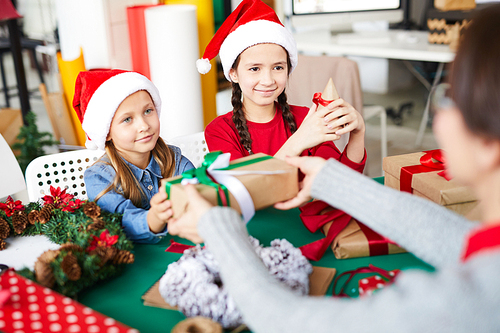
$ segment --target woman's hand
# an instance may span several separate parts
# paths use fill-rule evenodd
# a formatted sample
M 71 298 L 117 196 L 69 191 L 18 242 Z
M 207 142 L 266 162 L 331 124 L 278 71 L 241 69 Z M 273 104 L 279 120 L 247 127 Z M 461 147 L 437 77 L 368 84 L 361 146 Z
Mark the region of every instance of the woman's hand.
M 151 198 L 150 203 L 151 208 L 149 210 L 147 215 L 147 219 L 148 225 L 151 231 L 155 233 L 161 232 L 164 228 L 168 220 L 172 217 L 173 213 L 171 207 L 171 203 L 169 200 L 164 187 L 160 187 L 160 191 Z
M 301 188 L 296 197 L 293 198 L 287 201 L 281 202 L 274 205 L 275 208 L 284 210 L 293 208 L 298 207 L 306 203 L 312 199 L 311 194 L 311 188 L 313 183 L 316 176 L 324 166 L 327 161 L 320 157 L 286 157 L 285 161 L 289 164 L 297 167 L 306 175 L 301 184 Z
M 210 203 L 199 194 L 194 185 L 188 184 L 185 188 L 188 200 L 188 205 L 186 210 L 182 216 L 177 219 L 171 219 L 168 223 L 168 230 L 170 234 L 179 236 L 195 243 L 202 243 L 203 239 L 199 236 L 197 228 L 199 219 L 211 208 L 213 207 Z

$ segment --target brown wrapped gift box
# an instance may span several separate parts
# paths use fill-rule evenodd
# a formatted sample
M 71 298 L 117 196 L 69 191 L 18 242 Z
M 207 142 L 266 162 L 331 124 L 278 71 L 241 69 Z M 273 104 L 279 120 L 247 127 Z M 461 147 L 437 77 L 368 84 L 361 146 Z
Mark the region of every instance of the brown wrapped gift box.
M 256 210 L 262 209 L 270 206 L 278 202 L 290 199 L 296 196 L 299 190 L 298 181 L 298 169 L 277 158 L 272 158 L 265 160 L 239 167 L 233 170 L 244 171 L 285 171 L 281 173 L 271 174 L 252 174 L 235 176 L 245 187 L 251 196 Z M 182 184 L 173 184 L 170 190 L 170 199 L 172 203 L 173 214 L 174 218 L 181 216 L 184 212 L 187 206 L 187 197 Z M 217 206 L 217 192 L 213 187 L 197 183 L 196 188 L 210 203 Z M 266 156 L 265 154 L 260 153 L 235 160 L 230 163 L 231 165 L 237 163 L 249 161 Z M 229 197 L 230 206 L 241 213 L 238 203 L 230 192 Z M 162 186 L 166 186 L 166 182 L 174 181 L 182 177 L 180 176 L 162 180 Z
M 470 215 L 477 202 L 470 188 L 459 184 L 452 179 L 448 181 L 445 178 L 438 175 L 438 170 L 433 172 L 419 173 L 413 175 L 411 187 L 414 195 L 425 198 L 472 219 L 479 217 Z M 400 176 L 401 168 L 408 166 L 419 165 L 420 157 L 424 155 L 424 152 L 415 153 L 386 157 L 383 161 L 383 170 L 385 171 L 384 182 L 386 186 L 400 190 Z
M 347 226 L 335 237 L 331 246 L 332 251 L 337 259 L 344 259 L 371 256 L 369 242 L 366 236 L 355 219 L 351 219 Z M 388 250 L 388 254 L 404 253 L 406 250 L 392 243 L 387 243 Z M 323 227 L 323 231 L 327 234 L 332 222 L 330 222 Z

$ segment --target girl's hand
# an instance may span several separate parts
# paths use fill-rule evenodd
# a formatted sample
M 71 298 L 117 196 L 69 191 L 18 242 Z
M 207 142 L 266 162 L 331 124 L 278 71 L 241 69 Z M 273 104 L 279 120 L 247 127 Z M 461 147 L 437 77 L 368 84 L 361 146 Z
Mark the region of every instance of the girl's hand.
M 150 203 L 151 207 L 148 212 L 147 217 L 147 221 L 151 231 L 155 233 L 161 232 L 164 228 L 168 220 L 172 217 L 173 213 L 171 207 L 171 203 L 168 199 L 164 188 L 160 186 L 160 191 L 151 198 Z
M 181 217 L 177 219 L 171 219 L 168 223 L 168 229 L 170 234 L 179 236 L 187 239 L 195 243 L 202 243 L 203 239 L 199 236 L 197 228 L 198 222 L 202 215 L 206 213 L 209 209 L 213 207 L 209 202 L 202 197 L 193 185 L 189 184 L 185 186 L 185 189 L 188 200 L 188 204 L 187 209 Z
M 354 134 L 361 132 L 364 134 L 365 126 L 363 118 L 359 112 L 351 105 L 342 99 L 337 99 L 328 105 L 326 109 L 332 110 L 332 112 L 325 115 L 324 120 L 330 130 L 334 130 L 334 133 L 340 136 L 340 135 L 351 132 Z
M 339 128 L 334 128 L 328 127 L 329 123 L 325 120 L 327 116 L 333 112 L 333 107 L 328 106 L 317 111 L 317 106 L 313 103 L 307 115 L 293 136 L 300 140 L 303 150 L 310 148 L 327 141 L 334 141 L 339 139 L 341 136 L 335 133 Z
M 320 157 L 286 157 L 285 161 L 289 164 L 297 167 L 306 175 L 301 184 L 301 189 L 298 193 L 297 196 L 287 201 L 281 202 L 274 205 L 275 208 L 284 210 L 293 208 L 298 207 L 306 203 L 312 199 L 311 194 L 311 188 L 313 183 L 316 176 L 324 166 L 327 161 Z

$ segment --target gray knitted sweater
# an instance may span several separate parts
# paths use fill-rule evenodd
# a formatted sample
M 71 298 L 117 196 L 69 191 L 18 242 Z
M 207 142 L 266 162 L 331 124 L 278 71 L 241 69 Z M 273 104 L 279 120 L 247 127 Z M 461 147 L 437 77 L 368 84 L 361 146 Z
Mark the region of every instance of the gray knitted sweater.
M 312 190 L 312 195 L 350 214 L 375 230 L 398 243 L 418 257 L 434 266 L 437 270 L 433 273 L 415 270 L 407 270 L 400 274 L 395 284 L 370 297 L 355 299 L 336 299 L 329 297 L 303 297 L 295 295 L 271 277 L 249 243 L 245 226 L 236 212 L 228 208 L 214 207 L 200 219 L 198 229 L 208 247 L 220 264 L 222 279 L 243 315 L 245 323 L 255 332 L 483 332 L 500 332 L 500 251 L 478 255 L 463 263 L 459 262 L 467 233 L 479 224 L 469 222 L 462 217 L 429 201 L 385 187 L 337 162 L 330 160 L 316 177 Z

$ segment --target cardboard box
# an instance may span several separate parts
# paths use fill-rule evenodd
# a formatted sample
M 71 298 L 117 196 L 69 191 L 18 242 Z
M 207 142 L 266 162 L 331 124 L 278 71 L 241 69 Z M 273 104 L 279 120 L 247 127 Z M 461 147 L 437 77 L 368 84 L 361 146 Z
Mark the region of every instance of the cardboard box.
M 20 131 L 20 129 L 23 125 L 23 121 L 22 114 L 20 109 L 5 108 L 0 110 L 0 133 L 4 138 L 7 143 L 11 146 L 16 142 L 16 138 Z
M 337 259 L 343 259 L 381 255 L 403 253 L 407 251 L 387 239 L 376 233 L 367 227 L 359 223 L 355 219 L 351 219 L 347 226 L 335 237 L 332 243 L 331 248 L 334 254 Z M 327 234 L 331 224 L 330 222 L 323 227 L 325 234 Z
M 244 171 L 252 171 L 256 173 L 235 176 L 245 187 L 249 193 L 254 203 L 255 210 L 266 208 L 278 202 L 290 199 L 296 196 L 299 190 L 298 179 L 298 169 L 279 159 L 273 158 L 262 153 L 258 153 L 250 156 L 235 160 L 230 163 L 231 166 L 241 165 L 233 170 Z M 184 190 L 184 186 L 177 182 L 183 177 L 180 176 L 162 180 L 162 186 L 166 186 L 170 182 L 170 193 L 169 197 L 172 203 L 173 215 L 176 218 L 182 215 L 186 209 L 187 205 L 187 197 Z M 197 184 L 196 187 L 203 197 L 207 199 L 212 205 L 217 205 L 218 194 L 214 187 L 202 184 Z M 231 207 L 241 213 L 239 205 L 232 193 L 229 193 L 229 202 Z M 259 171 L 280 171 L 279 173 L 271 174 L 258 174 Z M 269 157 L 269 159 L 259 160 L 264 157 Z M 246 165 L 245 162 L 254 162 Z
M 417 173 L 413 175 L 411 183 L 412 193 L 417 196 L 425 198 L 465 216 L 477 206 L 477 201 L 470 188 L 459 184 L 452 179 L 448 181 L 443 177 L 438 175 L 439 171 L 430 171 L 432 172 Z M 400 186 L 401 168 L 409 166 L 420 165 L 420 158 L 426 153 L 422 152 L 386 157 L 383 161 L 383 169 L 385 173 L 384 181 L 385 185 L 395 189 L 400 190 Z M 476 218 L 472 216 L 468 218 Z

